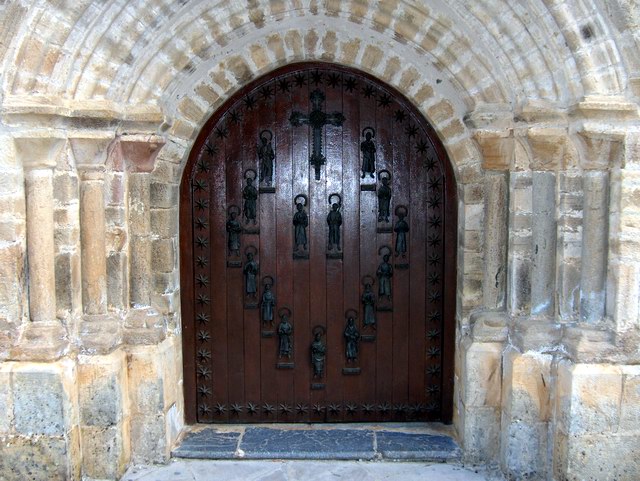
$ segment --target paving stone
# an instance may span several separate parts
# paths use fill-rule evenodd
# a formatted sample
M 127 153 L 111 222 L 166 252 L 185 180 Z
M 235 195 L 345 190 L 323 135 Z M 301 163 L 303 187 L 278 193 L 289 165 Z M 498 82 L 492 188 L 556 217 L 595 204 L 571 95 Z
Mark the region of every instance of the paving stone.
M 263 428 L 248 428 L 245 433 L 240 444 L 240 449 L 244 452 L 244 456 L 251 459 L 372 459 L 375 454 L 373 447 L 373 432 L 363 430 L 287 430 Z
M 177 449 L 172 452 L 173 457 L 197 459 L 229 459 L 233 458 L 238 446 L 241 433 L 237 432 L 220 432 L 216 430 L 206 429 L 201 431 L 188 434 Z
M 383 431 L 376 433 L 377 443 L 377 451 L 380 452 L 385 459 L 393 459 L 435 461 L 443 461 L 460 458 L 461 450 L 452 438 L 447 436 L 398 432 L 387 432 Z

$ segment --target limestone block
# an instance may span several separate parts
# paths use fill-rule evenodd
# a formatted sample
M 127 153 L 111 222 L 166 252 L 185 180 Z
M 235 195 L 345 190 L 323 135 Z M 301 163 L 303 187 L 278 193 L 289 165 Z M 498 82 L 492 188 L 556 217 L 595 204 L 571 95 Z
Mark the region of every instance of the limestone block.
M 503 395 L 502 399 L 504 412 L 510 417 L 510 421 L 522 421 L 532 425 L 536 423 L 549 421 L 551 413 L 551 403 L 550 399 L 552 382 L 551 371 L 552 355 L 529 352 L 522 354 L 514 350 L 510 350 L 505 353 L 503 361 L 504 369 Z
M 131 462 L 138 464 L 163 463 L 167 461 L 169 453 L 169 447 L 166 441 L 165 424 L 163 415 L 143 415 L 138 414 L 132 415 L 131 422 Z
M 546 474 L 548 469 L 547 464 L 548 423 L 536 423 L 532 424 L 516 421 L 503 426 L 501 442 L 501 468 L 508 479 L 518 480 L 527 479 L 547 479 Z
M 82 476 L 94 479 L 118 479 L 124 474 L 130 459 L 130 453 L 125 448 L 125 433 L 121 423 L 110 427 L 90 426 L 81 426 L 82 457 Z
M 175 263 L 176 261 L 174 239 L 157 239 L 152 241 L 152 252 L 151 257 L 153 270 L 156 272 L 167 273 L 171 272 L 176 268 Z
M 565 166 L 568 149 L 568 139 L 566 129 L 555 128 L 537 127 L 529 130 L 528 137 L 529 145 L 531 149 L 533 157 L 531 164 L 531 169 L 536 170 L 562 170 Z
M 515 143 L 512 130 L 506 129 L 498 131 L 479 130 L 474 133 L 474 138 L 478 143 L 483 156 L 483 160 L 482 164 L 484 169 L 493 170 L 509 170 L 513 159 L 515 148 Z
M 128 392 L 126 364 L 126 354 L 120 350 L 105 356 L 78 356 L 78 380 L 80 421 L 83 426 L 102 427 L 110 427 L 121 422 L 128 413 Z
M 55 199 L 61 204 L 68 204 L 78 199 L 78 177 L 71 172 L 62 172 L 55 175 L 53 179 L 53 190 L 55 195 Z
M 150 217 L 151 227 L 153 233 L 165 238 L 177 236 L 178 230 L 178 216 L 177 205 L 176 208 L 166 209 L 160 209 L 152 208 Z
M 107 258 L 107 303 L 109 308 L 114 309 L 122 309 L 127 305 L 128 291 L 125 280 L 127 278 L 128 258 L 125 252 L 111 252 Z
M 629 432 L 640 433 L 640 366 L 622 366 L 623 380 L 623 389 L 621 402 L 620 423 L 620 432 Z
M 25 364 L 15 367 L 12 376 L 13 398 L 14 403 L 13 410 L 16 432 L 26 435 L 31 435 L 35 434 L 61 436 L 66 432 L 68 422 L 67 413 L 69 409 L 68 405 L 70 401 L 64 390 L 60 372 L 53 366 L 45 364 Z
M 0 363 L 0 413 L 3 413 L 0 416 L 0 436 L 8 434 L 13 420 L 13 414 L 11 395 L 11 385 L 10 381 L 11 377 L 11 371 L 12 363 Z
M 617 432 L 620 420 L 620 405 L 622 397 L 622 372 L 619 366 L 600 364 L 573 364 L 568 361 L 561 361 L 558 365 L 557 404 L 557 416 L 559 427 L 570 436 L 575 435 L 610 433 Z
M 169 208 L 176 207 L 178 204 L 179 189 L 177 185 L 166 183 L 152 182 L 150 188 L 150 198 L 152 206 L 158 208 Z
M 74 473 L 68 461 L 69 450 L 66 439 L 61 436 L 57 437 L 41 436 L 34 438 L 18 436 L 2 437 L 0 445 L 0 472 L 3 481 L 23 481 L 27 480 L 38 481 L 72 481 L 79 480 L 78 473 Z
M 25 283 L 25 246 L 18 243 L 14 243 L 0 249 L 0 317 L 12 321 L 16 321 L 22 318 L 23 312 L 25 305 L 26 288 Z
M 500 439 L 500 413 L 498 409 L 487 407 L 466 407 L 464 414 L 464 427 L 463 434 L 464 458 L 465 462 L 489 463 L 497 459 L 499 455 Z
M 128 357 L 128 372 L 129 388 L 132 416 L 150 415 L 149 416 L 159 415 L 165 411 L 164 388 L 164 375 L 162 361 L 157 346 L 138 346 L 132 349 Z
M 462 390 L 463 401 L 466 408 L 477 407 L 499 407 L 501 402 L 502 366 L 502 343 L 491 343 L 467 342 L 464 348 L 464 370 L 462 384 Z
M 569 481 L 637 481 L 640 477 L 640 435 L 624 435 L 598 434 L 596 435 L 568 436 L 567 457 L 567 468 L 561 479 Z

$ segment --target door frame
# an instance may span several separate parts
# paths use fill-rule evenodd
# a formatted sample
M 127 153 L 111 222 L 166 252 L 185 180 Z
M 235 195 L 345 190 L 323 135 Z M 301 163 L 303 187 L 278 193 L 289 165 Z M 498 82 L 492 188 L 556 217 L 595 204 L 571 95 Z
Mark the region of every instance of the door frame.
M 224 102 L 210 117 L 201 128 L 191 148 L 180 182 L 179 213 L 179 236 L 180 278 L 181 294 L 194 291 L 193 261 L 193 233 L 192 214 L 190 202 L 190 178 L 199 154 L 212 128 L 235 102 L 246 95 L 258 84 L 280 75 L 290 73 L 302 67 L 321 68 L 329 66 L 334 69 L 364 77 L 392 92 L 403 105 L 414 114 L 419 124 L 429 134 L 439 159 L 443 159 L 445 201 L 444 211 L 447 221 L 443 228 L 444 258 L 444 268 L 443 285 L 448 286 L 443 292 L 443 337 L 442 366 L 443 386 L 441 411 L 443 423 L 452 423 L 453 407 L 457 290 L 458 213 L 457 209 L 458 199 L 455 176 L 450 159 L 438 134 L 422 113 L 399 91 L 385 82 L 363 71 L 330 62 L 311 62 L 298 62 L 274 69 L 250 81 Z M 197 408 L 195 356 L 186 355 L 195 351 L 195 320 L 193 306 L 190 302 L 181 302 L 182 351 L 185 424 L 190 425 L 197 424 Z

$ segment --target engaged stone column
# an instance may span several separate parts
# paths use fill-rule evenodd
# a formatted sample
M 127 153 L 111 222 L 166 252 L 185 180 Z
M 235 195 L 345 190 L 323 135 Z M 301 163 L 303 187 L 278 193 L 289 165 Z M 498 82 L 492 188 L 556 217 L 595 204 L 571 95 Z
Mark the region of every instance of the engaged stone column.
M 66 346 L 65 331 L 60 321 L 56 319 L 55 260 L 53 203 L 53 173 L 58 155 L 65 142 L 64 139 L 40 138 L 20 138 L 15 140 L 16 150 L 24 168 L 25 178 L 27 245 L 29 283 L 29 312 L 30 320 L 14 353 L 16 358 L 34 360 L 47 360 L 59 357 Z
M 83 319 L 79 327 L 79 338 L 82 347 L 100 352 L 108 351 L 119 344 L 121 339 L 118 330 L 118 322 L 107 313 L 106 257 L 106 231 L 104 186 L 105 164 L 111 138 L 82 138 L 70 140 L 76 162 L 80 180 L 80 219 Z
M 163 145 L 163 139 L 159 137 L 137 136 L 127 136 L 120 139 L 122 155 L 128 172 L 128 220 L 129 242 L 129 301 L 132 308 L 125 322 L 125 342 L 132 344 L 147 344 L 157 342 L 164 338 L 164 329 L 159 315 L 151 307 L 151 289 L 152 285 L 151 254 L 150 197 L 151 176 L 157 156 Z

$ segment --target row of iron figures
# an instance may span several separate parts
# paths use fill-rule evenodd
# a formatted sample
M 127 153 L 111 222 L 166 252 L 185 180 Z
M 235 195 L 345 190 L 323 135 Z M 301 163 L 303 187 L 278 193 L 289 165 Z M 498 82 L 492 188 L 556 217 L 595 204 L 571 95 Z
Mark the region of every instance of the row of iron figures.
M 295 211 L 292 221 L 294 229 L 294 258 L 308 258 L 308 242 L 307 229 L 309 225 L 309 219 L 306 209 L 309 203 L 308 198 L 305 194 L 298 194 L 294 199 Z M 328 198 L 330 209 L 326 219 L 328 229 L 327 248 L 328 252 L 341 251 L 341 227 L 343 223 L 342 212 L 342 197 L 337 193 L 331 193 Z M 240 213 L 239 206 L 231 205 L 228 209 L 228 217 L 226 225 L 226 230 L 228 234 L 228 249 L 230 255 L 239 256 L 241 242 L 240 237 L 243 231 L 242 225 L 237 218 Z M 396 234 L 395 255 L 405 257 L 407 250 L 407 234 L 409 230 L 409 225 L 406 219 L 408 212 L 407 206 L 400 205 L 394 210 L 397 217 L 393 230 Z M 253 184 L 254 177 L 247 176 L 247 184 L 243 190 L 244 206 L 242 211 L 245 223 L 256 225 L 256 202 L 258 193 Z M 378 195 L 379 199 L 378 220 L 388 221 L 391 192 L 388 186 L 390 175 L 387 170 L 382 172 L 387 172 L 387 176 L 382 177 L 382 186 L 379 190 Z M 255 171 L 249 169 L 248 173 L 255 175 Z
M 291 359 L 293 354 L 293 326 L 291 320 L 291 309 L 284 307 L 279 310 L 280 321 L 277 328 L 278 340 L 278 355 L 279 359 Z M 313 340 L 310 347 L 311 361 L 313 368 L 313 374 L 314 378 L 322 378 L 324 374 L 327 349 L 326 344 L 323 338 L 326 332 L 325 327 L 317 325 L 313 328 L 312 332 L 313 336 Z M 358 357 L 361 335 L 355 323 L 357 315 L 356 310 L 350 309 L 345 312 L 346 320 L 346 326 L 343 334 L 345 341 L 345 356 L 348 363 L 355 363 Z

